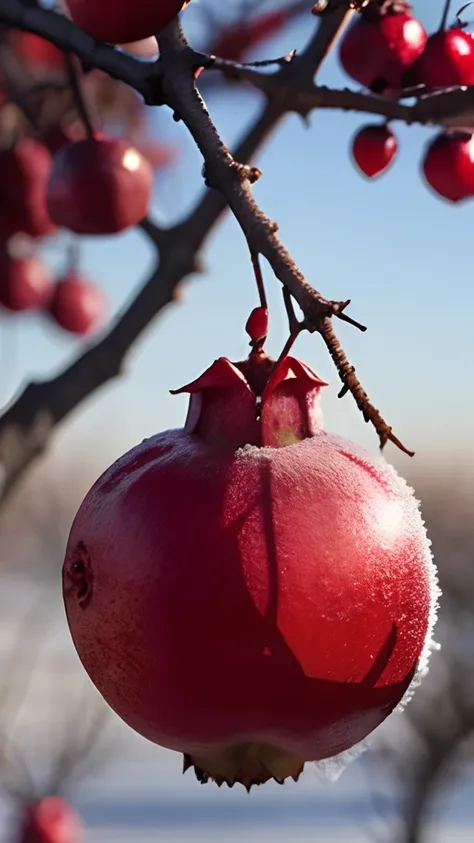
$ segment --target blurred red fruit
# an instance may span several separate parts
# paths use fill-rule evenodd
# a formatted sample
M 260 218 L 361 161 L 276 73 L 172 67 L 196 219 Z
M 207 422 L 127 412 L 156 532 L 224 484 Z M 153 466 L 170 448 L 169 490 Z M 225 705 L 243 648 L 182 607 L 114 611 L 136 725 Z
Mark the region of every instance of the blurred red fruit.
M 81 843 L 83 836 L 83 829 L 81 821 L 70 805 L 60 797 L 48 796 L 33 803 L 26 808 L 20 828 L 18 843 Z
M 36 256 L 20 258 L 11 257 L 5 249 L 0 249 L 0 305 L 11 311 L 18 312 L 43 308 L 48 302 L 52 293 L 53 285 L 50 272 Z
M 237 62 L 241 61 L 249 50 L 278 33 L 287 23 L 291 16 L 285 9 L 269 12 L 254 19 L 239 21 L 225 29 L 210 48 L 210 53 L 226 60 Z
M 403 78 L 406 71 L 424 50 L 428 37 L 422 25 L 407 11 L 395 11 L 401 4 L 394 3 L 388 11 L 376 17 L 375 12 L 359 15 L 355 23 L 350 26 L 340 42 L 340 61 L 347 74 L 373 92 L 396 95 L 404 86 Z
M 116 44 L 123 44 L 142 40 L 155 35 L 167 25 L 178 13 L 184 5 L 184 0 L 122 0 L 118 3 L 112 0 L 66 0 L 66 5 L 74 22 L 96 40 Z
M 360 742 L 388 716 L 406 693 L 428 652 L 437 596 L 435 574 L 425 530 L 413 492 L 389 465 L 348 440 L 323 430 L 319 394 L 324 383 L 303 363 L 289 356 L 276 366 L 264 353 L 255 353 L 238 365 L 220 357 L 203 375 L 180 391 L 191 395 L 185 428 L 156 434 L 123 456 L 99 478 L 82 504 L 72 526 L 63 569 L 63 590 L 69 626 L 82 663 L 107 702 L 129 725 L 150 740 L 185 754 L 185 768 L 194 765 L 198 780 L 249 786 L 272 779 L 298 778 L 306 762 L 332 757 Z
M 451 133 L 441 133 L 429 144 L 423 163 L 423 169 L 426 180 L 433 190 L 444 198 L 454 203 L 459 202 L 474 195 L 474 139 L 472 135 L 462 132 Z
M 58 224 L 78 234 L 91 235 L 106 235 L 119 232 L 137 224 L 147 215 L 153 187 L 153 172 L 149 163 L 137 150 L 121 139 L 96 138 L 84 140 L 62 146 L 55 155 L 47 191 L 47 206 L 52 219 Z
M 386 170 L 391 163 L 398 150 L 398 144 L 395 136 L 387 125 L 367 125 L 358 131 L 353 140 L 353 156 L 357 165 L 367 177 L 373 178 Z
M 457 86 L 466 86 L 474 84 L 474 40 L 473 36 L 457 27 L 431 35 L 422 54 L 408 71 L 405 84 L 414 85 L 424 84 L 430 88 Z
M 135 143 L 136 148 L 150 164 L 152 168 L 156 171 L 165 169 L 175 162 L 178 153 L 176 147 L 151 140 Z
M 26 63 L 43 67 L 53 70 L 64 68 L 65 62 L 65 54 L 46 39 L 29 32 L 12 31 L 10 37 L 12 45 L 18 54 Z
M 51 169 L 51 155 L 44 145 L 29 137 L 23 137 L 12 148 L 0 150 L 0 238 L 6 240 L 14 234 L 20 232 L 36 238 L 53 234 L 57 230 L 48 213 L 46 205 L 46 187 Z
M 86 335 L 92 332 L 102 324 L 105 316 L 107 305 L 105 294 L 98 286 L 79 274 L 72 273 L 57 281 L 49 306 L 49 312 L 54 321 L 65 331 L 79 335 Z

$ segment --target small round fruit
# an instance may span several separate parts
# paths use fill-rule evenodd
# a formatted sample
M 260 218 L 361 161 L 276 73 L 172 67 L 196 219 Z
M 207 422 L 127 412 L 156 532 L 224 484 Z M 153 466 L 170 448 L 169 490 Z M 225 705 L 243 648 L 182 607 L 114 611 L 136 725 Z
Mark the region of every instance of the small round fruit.
M 47 796 L 26 806 L 21 821 L 18 843 L 81 843 L 83 836 L 83 829 L 81 821 L 70 805 L 61 798 L 53 796 Z
M 35 256 L 17 258 L 10 256 L 5 249 L 0 249 L 0 305 L 13 312 L 17 312 L 40 309 L 46 306 L 52 294 L 53 284 L 49 269 Z
M 48 213 L 46 205 L 46 188 L 51 169 L 51 156 L 47 148 L 41 143 L 29 137 L 23 137 L 14 146 L 0 150 L 0 238 L 5 241 L 15 234 L 20 232 L 35 238 L 51 235 L 57 230 Z
M 359 130 L 353 140 L 352 148 L 354 160 L 362 172 L 370 178 L 376 177 L 388 168 L 397 153 L 398 145 L 396 137 L 387 125 L 368 125 Z
M 114 44 L 129 43 L 142 40 L 155 35 L 167 25 L 179 12 L 184 4 L 184 0 L 66 0 L 66 5 L 74 22 L 96 40 Z
M 107 304 L 105 295 L 99 287 L 80 275 L 72 273 L 57 281 L 49 306 L 49 313 L 58 326 L 67 332 L 79 335 L 87 335 L 97 329 L 103 322 Z
M 428 37 L 422 25 L 408 12 L 396 11 L 397 6 L 394 2 L 392 11 L 389 6 L 387 12 L 375 14 L 369 5 L 370 12 L 360 15 L 354 24 L 350 26 L 341 40 L 339 54 L 341 63 L 347 74 L 367 88 L 379 93 L 396 95 L 404 86 L 403 77 L 407 70 L 424 50 Z
M 474 136 L 461 132 L 447 133 L 441 132 L 428 146 L 423 163 L 423 171 L 427 182 L 436 193 L 451 202 L 456 203 L 474 196 Z
M 98 137 L 65 144 L 55 154 L 47 191 L 47 206 L 51 217 L 57 224 L 81 235 L 108 235 L 117 233 L 137 224 L 147 215 L 153 187 L 153 171 L 148 161 L 134 148 L 124 140 Z
M 422 54 L 408 71 L 407 80 L 411 86 L 423 84 L 430 88 L 457 86 L 466 86 L 474 84 L 474 38 L 468 33 L 459 28 L 454 28 L 431 35 Z
M 433 564 L 423 523 L 413 493 L 388 464 L 345 439 L 324 431 L 318 397 L 324 382 L 303 363 L 288 356 L 277 364 L 255 347 L 248 360 L 234 364 L 220 357 L 202 376 L 182 389 L 191 395 L 185 428 L 157 434 L 126 454 L 101 476 L 84 500 L 71 528 L 63 569 L 63 590 L 69 627 L 84 668 L 111 707 L 136 731 L 158 744 L 181 752 L 200 780 L 251 786 L 272 779 L 298 778 L 305 763 L 335 756 L 362 740 L 386 718 L 405 695 L 429 651 L 437 594 Z

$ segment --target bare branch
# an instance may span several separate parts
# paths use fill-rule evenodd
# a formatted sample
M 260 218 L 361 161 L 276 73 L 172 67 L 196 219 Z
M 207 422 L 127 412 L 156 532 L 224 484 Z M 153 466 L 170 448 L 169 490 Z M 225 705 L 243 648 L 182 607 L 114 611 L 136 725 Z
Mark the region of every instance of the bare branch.
M 79 31 L 70 21 L 51 12 L 26 8 L 17 0 L 1 0 L 0 20 L 48 37 L 57 45 L 130 84 L 150 102 L 157 102 L 162 97 L 189 129 L 203 155 L 207 182 L 219 191 L 209 191 L 188 219 L 167 232 L 147 221 L 140 226 L 156 245 L 159 253 L 159 266 L 127 310 L 119 319 L 108 335 L 51 381 L 30 384 L 0 419 L 0 464 L 2 468 L 0 501 L 5 500 L 28 465 L 46 446 L 55 427 L 100 386 L 119 374 L 128 350 L 157 314 L 171 302 L 181 281 L 199 269 L 199 250 L 228 203 L 240 225 L 252 254 L 265 256 L 278 278 L 299 304 L 304 314 L 306 328 L 321 333 L 332 354 L 344 384 L 353 394 L 364 413 L 374 423 L 382 445 L 389 439 L 398 444 L 390 429 L 369 402 L 335 337 L 330 348 L 328 340 L 331 317 L 336 316 L 361 327 L 343 313 L 348 303 L 329 301 L 310 286 L 277 236 L 277 225 L 265 216 L 252 197 L 251 186 L 259 172 L 245 164 L 286 113 L 294 109 L 286 92 L 293 87 L 308 87 L 345 22 L 350 18 L 349 0 L 328 7 L 316 32 L 304 52 L 279 69 L 280 95 L 272 98 L 233 156 L 221 140 L 195 85 L 194 74 L 197 59 L 201 57 L 188 46 L 177 21 L 172 22 L 160 35 L 161 60 L 155 65 L 143 65 L 111 48 L 99 45 Z

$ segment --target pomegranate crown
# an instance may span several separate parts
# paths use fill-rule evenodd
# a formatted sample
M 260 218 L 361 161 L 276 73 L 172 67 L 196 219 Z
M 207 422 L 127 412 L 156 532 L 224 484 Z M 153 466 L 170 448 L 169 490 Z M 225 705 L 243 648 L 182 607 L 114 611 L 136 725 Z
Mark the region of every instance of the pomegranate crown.
M 225 357 L 220 357 L 197 379 L 177 390 L 173 390 L 171 394 L 190 393 L 190 400 L 184 430 L 213 446 L 233 449 L 246 445 L 280 447 L 296 444 L 322 430 L 322 415 L 319 403 L 320 390 L 328 385 L 304 363 L 286 354 L 277 361 L 270 358 L 263 350 L 268 328 L 268 315 L 266 308 L 260 307 L 252 311 L 245 328 L 250 337 L 251 352 L 245 361 L 234 363 Z

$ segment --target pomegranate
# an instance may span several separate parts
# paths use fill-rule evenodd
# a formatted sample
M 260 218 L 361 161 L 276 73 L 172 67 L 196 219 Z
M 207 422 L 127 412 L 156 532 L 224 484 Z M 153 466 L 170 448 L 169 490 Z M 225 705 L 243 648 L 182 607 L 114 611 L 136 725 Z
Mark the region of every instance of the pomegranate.
M 53 286 L 49 270 L 44 265 L 36 256 L 20 257 L 12 257 L 3 247 L 0 251 L 0 305 L 11 311 L 16 312 L 43 308 L 47 303 L 51 295 Z
M 177 15 L 184 5 L 184 0 L 118 0 L 99 0 L 66 0 L 66 6 L 74 22 L 96 40 L 115 44 L 136 42 L 157 34 L 161 30 Z
M 388 168 L 397 152 L 398 146 L 396 137 L 386 124 L 380 125 L 368 125 L 359 130 L 353 140 L 353 156 L 356 163 L 365 175 L 372 178 L 382 173 Z
M 47 796 L 32 803 L 26 807 L 19 831 L 18 843 L 81 843 L 83 836 L 82 824 L 79 818 L 70 805 L 60 797 L 54 796 Z
M 406 83 L 410 85 L 425 84 L 428 88 L 470 85 L 474 84 L 474 40 L 472 35 L 457 27 L 444 31 L 440 31 L 431 35 L 422 54 L 407 73 Z
M 49 312 L 54 321 L 64 330 L 74 334 L 85 335 L 95 330 L 102 323 L 106 309 L 106 299 L 104 293 L 99 287 L 77 273 L 70 273 L 57 282 L 49 306 Z
M 21 232 L 35 238 L 53 234 L 56 230 L 46 208 L 46 187 L 51 168 L 51 155 L 44 145 L 29 137 L 23 137 L 12 147 L 0 150 L 0 239 L 7 240 L 15 233 Z
M 256 337 L 248 360 L 237 364 L 221 357 L 200 377 L 177 392 L 191 393 L 185 429 L 159 433 L 127 453 L 106 471 L 88 493 L 73 522 L 63 568 L 63 592 L 70 631 L 85 669 L 110 706 L 137 732 L 156 743 L 183 753 L 185 769 L 193 764 L 198 780 L 247 786 L 299 776 L 306 762 L 333 757 L 365 738 L 392 712 L 409 688 L 427 655 L 437 596 L 436 579 L 424 527 L 413 493 L 390 466 L 347 440 L 323 430 L 319 399 L 324 382 L 302 362 L 289 356 L 276 364 L 262 352 L 263 339 Z M 253 319 L 249 328 L 266 332 L 261 319 Z
M 372 3 L 358 17 L 355 23 L 350 26 L 341 40 L 339 56 L 342 66 L 348 75 L 372 91 L 396 96 L 404 86 L 403 77 L 407 70 L 422 53 L 427 42 L 428 37 L 422 25 L 410 13 L 410 7 L 406 3 L 393 0 L 380 6 Z
M 153 186 L 153 170 L 148 161 L 125 140 L 96 137 L 65 144 L 56 152 L 47 189 L 47 206 L 52 219 L 58 224 L 79 234 L 104 235 L 120 232 L 140 222 L 147 214 Z
M 455 204 L 474 195 L 474 140 L 472 135 L 462 132 L 445 133 L 441 131 L 428 146 L 423 163 L 423 171 L 427 182 L 435 192 Z

